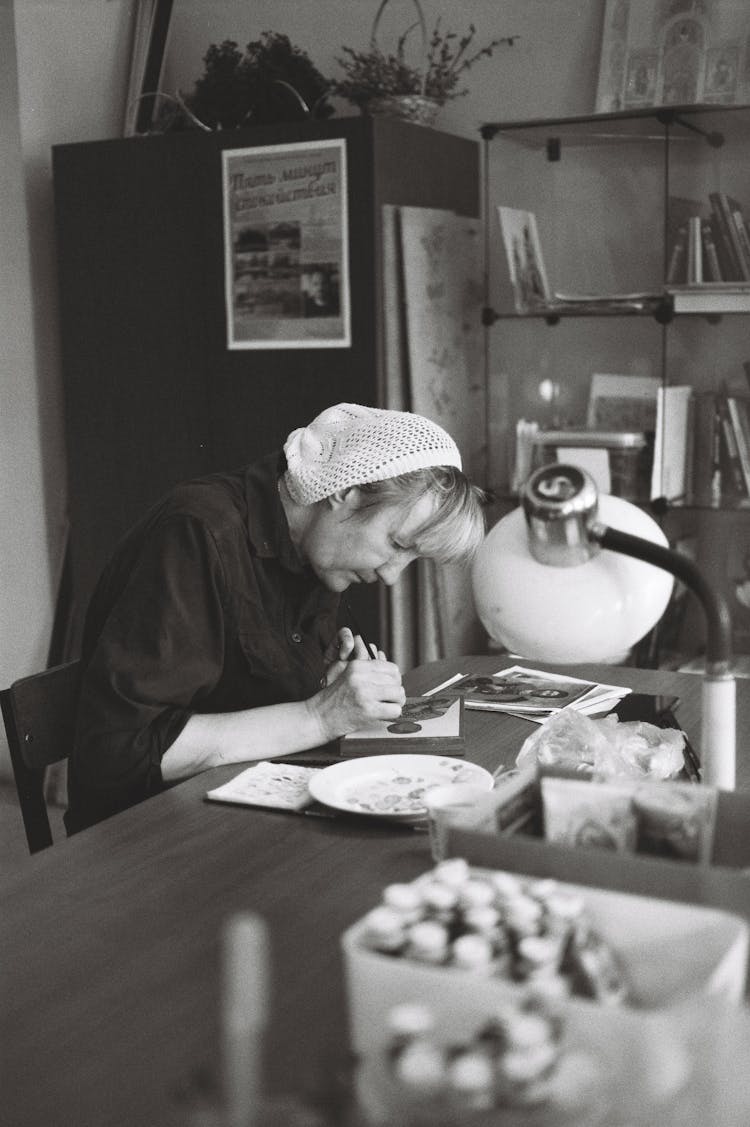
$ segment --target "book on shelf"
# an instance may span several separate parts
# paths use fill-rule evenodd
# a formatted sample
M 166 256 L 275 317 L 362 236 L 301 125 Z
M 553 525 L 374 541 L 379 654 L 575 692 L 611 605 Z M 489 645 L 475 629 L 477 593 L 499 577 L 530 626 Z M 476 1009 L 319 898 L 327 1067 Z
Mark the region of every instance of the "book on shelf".
M 655 438 L 651 485 L 651 500 L 663 498 L 669 501 L 684 499 L 689 494 L 692 443 L 691 424 L 692 387 L 688 385 L 670 385 L 659 387 L 657 397 Z
M 704 282 L 703 270 L 702 239 L 702 222 L 701 217 L 696 215 L 690 218 L 688 224 L 688 237 L 686 282 L 692 285 Z
M 703 282 L 713 282 L 722 281 L 723 277 L 717 251 L 711 220 L 703 220 L 701 227 L 703 278 Z
M 734 434 L 737 456 L 740 466 L 746 494 L 750 497 L 750 419 L 747 401 L 729 394 L 726 398 L 726 407 Z
M 750 280 L 750 237 L 741 204 L 734 198 L 721 191 L 712 191 L 706 200 L 670 195 L 668 202 L 666 234 L 667 241 L 666 276 L 667 285 L 691 284 L 723 281 L 734 282 Z
M 712 205 L 710 222 L 719 265 L 721 281 L 738 281 L 742 279 L 736 260 L 735 252 L 725 223 L 720 217 L 715 207 Z
M 748 496 L 748 481 L 745 476 L 740 456 L 736 430 L 728 404 L 728 397 L 720 394 L 717 398 L 721 433 L 721 451 L 722 481 L 725 496 L 734 501 L 742 500 Z
M 707 391 L 696 396 L 694 401 L 693 480 L 693 502 L 700 506 L 719 507 L 722 497 L 721 436 L 721 422 L 716 394 Z
M 686 223 L 678 227 L 669 244 L 666 278 L 668 284 L 683 283 L 687 277 L 688 224 Z
M 702 223 L 709 218 L 710 210 L 706 201 L 689 197 L 669 195 L 666 220 L 667 254 L 667 263 L 666 276 L 667 282 L 676 284 L 700 280 L 695 274 L 696 232 L 700 230 Z
M 748 277 L 750 277 L 750 239 L 742 209 L 738 206 L 732 208 L 732 216 L 738 235 L 744 263 L 748 271 Z
M 738 313 L 750 312 L 750 284 L 738 282 L 704 282 L 700 284 L 666 284 L 665 291 L 670 295 L 675 313 L 701 313 L 705 314 Z
M 742 220 L 742 209 L 737 201 L 722 191 L 709 192 L 709 198 L 715 221 L 715 229 L 727 263 L 723 277 L 726 281 L 750 280 L 750 260 L 746 259 L 737 221 L 734 213 L 738 212 Z

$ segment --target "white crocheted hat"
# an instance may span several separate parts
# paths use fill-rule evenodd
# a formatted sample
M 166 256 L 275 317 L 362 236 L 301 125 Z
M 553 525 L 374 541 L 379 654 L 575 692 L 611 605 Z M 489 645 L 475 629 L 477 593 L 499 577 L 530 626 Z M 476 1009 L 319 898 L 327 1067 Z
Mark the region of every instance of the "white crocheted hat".
M 351 486 L 381 481 L 418 469 L 446 465 L 461 469 L 461 456 L 455 443 L 448 433 L 429 419 L 413 413 L 373 408 L 355 404 L 341 403 L 324 411 L 306 427 L 294 430 L 288 437 L 284 446 L 288 469 L 285 475 L 286 485 L 293 500 L 300 504 L 311 504 Z

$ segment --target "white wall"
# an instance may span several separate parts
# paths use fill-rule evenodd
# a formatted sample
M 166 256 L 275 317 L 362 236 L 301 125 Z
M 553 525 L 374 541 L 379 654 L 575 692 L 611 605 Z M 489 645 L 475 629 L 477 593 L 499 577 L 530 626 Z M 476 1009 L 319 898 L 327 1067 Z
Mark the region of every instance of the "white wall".
M 49 642 L 63 542 L 66 495 L 52 205 L 51 148 L 54 144 L 121 136 L 135 0 L 0 0 L 0 340 L 0 467 L 3 546 L 0 574 L 0 685 L 44 666 Z M 423 2 L 429 24 L 439 12 L 445 25 L 462 32 L 474 21 L 479 43 L 503 34 L 520 34 L 519 44 L 478 65 L 469 75 L 470 94 L 447 107 L 438 127 L 472 136 L 482 120 L 588 112 L 593 106 L 604 0 L 427 0 Z M 202 58 L 209 45 L 230 38 L 242 46 L 265 30 L 282 31 L 309 54 L 323 75 L 334 76 L 340 45 L 366 46 L 377 0 L 175 0 L 163 90 L 189 90 L 203 69 Z M 413 17 L 411 0 L 392 0 L 380 27 L 385 48 Z M 0 740 L 0 776 L 8 774 L 7 751 Z
M 0 657 L 3 680 L 29 668 L 29 662 L 43 662 L 51 618 L 51 577 L 41 451 L 40 392 L 36 377 L 31 275 L 27 229 L 27 209 L 22 174 L 22 153 L 15 45 L 15 26 L 13 9 L 4 3 L 0 8 L 0 195 L 0 264 L 0 338 L 4 344 L 0 355 L 0 523 L 4 532 L 0 571 L 0 619 L 2 626 Z
M 0 684 L 4 685 L 46 664 L 64 544 L 66 491 L 55 268 L 51 160 L 52 144 L 117 136 L 121 129 L 133 3 L 121 0 L 0 0 L 0 337 L 3 343 L 0 360 L 0 518 L 4 534 L 0 570 Z M 0 777 L 10 777 L 5 739 L 0 740 Z

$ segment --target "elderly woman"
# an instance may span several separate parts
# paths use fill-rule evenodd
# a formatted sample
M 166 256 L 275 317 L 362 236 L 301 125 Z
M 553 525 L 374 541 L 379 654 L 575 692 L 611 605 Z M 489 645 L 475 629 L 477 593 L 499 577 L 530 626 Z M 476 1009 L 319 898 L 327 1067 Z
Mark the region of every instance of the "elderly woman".
M 462 473 L 460 453 L 448 433 L 429 420 L 414 414 L 340 403 L 288 437 L 283 450 L 233 473 L 217 474 L 176 487 L 121 542 L 97 585 L 86 618 L 82 657 L 84 667 L 75 746 L 69 765 L 67 827 L 71 833 L 138 802 L 169 784 L 213 766 L 290 755 L 328 742 L 375 719 L 397 719 L 405 698 L 399 668 L 384 657 L 372 661 L 361 638 L 335 624 L 340 594 L 353 583 L 392 583 L 417 556 L 450 562 L 470 558 L 484 533 L 482 494 Z

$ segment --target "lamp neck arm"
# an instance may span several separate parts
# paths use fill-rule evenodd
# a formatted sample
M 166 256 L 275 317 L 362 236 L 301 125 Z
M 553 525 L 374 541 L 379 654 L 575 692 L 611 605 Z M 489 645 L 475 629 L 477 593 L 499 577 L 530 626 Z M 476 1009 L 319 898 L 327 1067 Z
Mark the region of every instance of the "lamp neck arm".
M 711 587 L 693 561 L 681 553 L 636 536 L 609 527 L 595 522 L 589 529 L 589 536 L 603 548 L 639 559 L 667 571 L 682 581 L 699 599 L 704 609 L 707 626 L 706 651 L 706 672 L 716 677 L 730 673 L 732 659 L 732 627 L 730 610 L 726 599 L 721 592 Z

